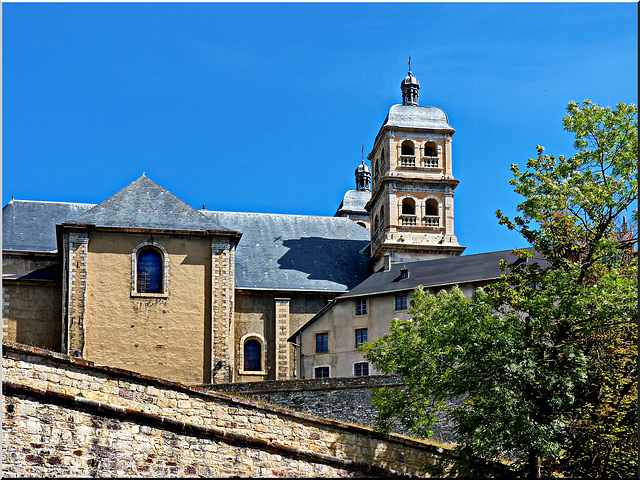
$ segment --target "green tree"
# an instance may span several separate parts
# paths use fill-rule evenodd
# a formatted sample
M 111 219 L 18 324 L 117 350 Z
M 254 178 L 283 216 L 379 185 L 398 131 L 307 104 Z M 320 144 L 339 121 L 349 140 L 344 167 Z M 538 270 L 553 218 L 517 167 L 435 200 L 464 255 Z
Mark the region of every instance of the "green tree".
M 411 321 L 393 320 L 389 334 L 365 346 L 366 358 L 383 373 L 401 372 L 405 387 L 381 389 L 374 396 L 380 429 L 389 430 L 397 420 L 419 436 L 428 436 L 437 412 L 445 409 L 454 421 L 460 459 L 505 460 L 513 472 L 533 477 L 555 474 L 586 476 L 632 476 L 637 470 L 637 257 L 632 253 L 637 240 L 637 209 L 629 211 L 637 201 L 637 106 L 620 104 L 613 109 L 588 102 L 569 104 L 563 127 L 574 134 L 576 153 L 572 158 L 545 155 L 542 147 L 537 146 L 538 156 L 528 161 L 524 171 L 512 164 L 514 190 L 524 197 L 513 220 L 496 211 L 500 223 L 520 232 L 534 249 L 514 250 L 520 261 L 502 265 L 506 273 L 498 283 L 477 291 L 469 300 L 457 288 L 434 295 L 419 288 L 411 301 Z M 487 474 L 487 464 L 462 461 L 457 474 Z M 630 214 L 633 222 L 620 224 L 622 215 Z M 464 400 L 454 407 L 448 399 Z

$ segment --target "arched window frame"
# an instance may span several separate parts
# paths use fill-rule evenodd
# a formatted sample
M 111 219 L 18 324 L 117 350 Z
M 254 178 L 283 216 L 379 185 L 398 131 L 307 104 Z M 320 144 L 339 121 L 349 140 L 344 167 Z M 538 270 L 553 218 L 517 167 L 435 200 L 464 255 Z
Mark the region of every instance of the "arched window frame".
M 429 195 L 423 199 L 423 201 L 421 205 L 423 221 L 425 226 L 434 228 L 435 227 L 442 227 L 442 214 L 443 212 L 441 199 L 433 195 Z M 435 215 L 427 215 L 427 203 L 429 200 L 433 200 L 436 202 L 436 206 L 437 210 Z M 430 225 L 427 220 L 434 217 L 438 217 L 438 225 Z
M 401 155 L 414 155 L 415 157 L 416 147 L 416 142 L 412 139 L 408 138 L 404 138 L 398 142 L 398 154 Z M 402 153 L 402 148 L 404 144 L 410 145 L 412 150 L 413 150 L 413 153 L 409 153 L 405 154 Z
M 420 143 L 421 161 L 421 166 L 428 168 L 441 168 L 442 152 L 442 145 L 433 138 L 429 137 L 424 140 Z M 429 144 L 435 145 L 435 155 L 431 156 L 426 156 L 425 149 Z M 433 156 L 437 156 L 437 162 L 434 166 L 430 161 Z
M 266 375 L 266 343 L 265 339 L 261 334 L 255 333 L 248 333 L 243 336 L 240 341 L 239 362 L 239 374 L 244 375 Z M 245 343 L 251 340 L 255 340 L 260 343 L 261 351 L 261 370 L 244 370 L 245 361 Z
M 408 138 L 404 138 L 397 142 L 397 159 L 396 168 L 416 167 L 416 148 L 417 146 L 415 140 Z M 402 154 L 402 146 L 405 144 L 410 144 L 413 151 L 413 154 Z
M 398 199 L 398 208 L 400 215 L 404 215 L 403 210 L 403 204 L 404 206 L 406 200 L 409 200 L 413 202 L 413 206 L 414 212 L 413 214 L 407 214 L 410 215 L 417 215 L 418 210 L 420 201 L 416 197 L 407 194 L 408 195 L 404 195 Z
M 141 297 L 164 298 L 168 297 L 168 282 L 170 267 L 170 258 L 164 246 L 152 240 L 150 241 L 142 242 L 133 248 L 131 256 L 131 297 Z M 162 261 L 162 291 L 158 293 L 154 293 L 138 292 L 137 283 L 137 278 L 138 274 L 137 270 L 138 260 L 138 256 L 140 252 L 148 248 L 154 249 L 160 254 Z

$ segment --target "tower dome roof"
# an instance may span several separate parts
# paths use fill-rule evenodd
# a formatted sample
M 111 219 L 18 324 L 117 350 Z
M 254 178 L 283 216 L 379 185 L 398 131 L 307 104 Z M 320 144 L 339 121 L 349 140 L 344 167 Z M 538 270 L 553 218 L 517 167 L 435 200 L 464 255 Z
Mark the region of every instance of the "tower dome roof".
M 417 78 L 417 77 L 412 76 L 412 72 L 410 71 L 409 71 L 407 76 L 402 80 L 401 85 L 401 89 L 403 89 L 408 85 L 420 87 L 420 84 Z
M 370 173 L 370 169 L 364 162 L 364 160 L 361 161 L 363 162 L 359 165 L 358 166 L 355 171 L 356 174 L 361 173 Z

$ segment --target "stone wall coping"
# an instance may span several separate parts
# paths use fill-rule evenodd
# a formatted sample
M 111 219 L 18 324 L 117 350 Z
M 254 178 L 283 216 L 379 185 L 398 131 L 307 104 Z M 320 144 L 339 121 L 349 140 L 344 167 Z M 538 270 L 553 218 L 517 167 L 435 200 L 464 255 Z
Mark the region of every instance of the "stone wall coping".
M 253 394 L 284 392 L 325 391 L 333 390 L 352 389 L 375 388 L 384 386 L 387 387 L 399 387 L 405 385 L 400 376 L 396 375 L 373 375 L 365 377 L 346 377 L 322 379 L 303 379 L 281 380 L 271 380 L 259 382 L 228 383 L 222 384 L 202 384 L 197 386 L 205 389 L 226 392 Z
M 240 405 L 249 409 L 260 410 L 296 419 L 303 422 L 326 426 L 384 441 L 390 441 L 410 447 L 422 449 L 440 455 L 451 455 L 450 449 L 437 446 L 425 440 L 408 438 L 394 433 L 386 434 L 378 432 L 371 428 L 331 419 L 322 418 L 269 404 L 213 391 L 205 391 L 203 387 L 191 386 L 114 367 L 107 366 L 72 356 L 7 340 L 2 341 L 3 357 L 12 352 L 25 356 L 30 355 L 51 359 L 60 364 L 73 365 L 88 370 L 130 379 L 143 383 L 158 385 L 166 388 L 220 401 L 230 404 Z
M 104 417 L 127 420 L 143 424 L 155 428 L 181 434 L 204 436 L 217 439 L 233 445 L 251 447 L 294 458 L 323 464 L 339 468 L 359 471 L 376 475 L 409 478 L 422 478 L 418 476 L 362 462 L 344 459 L 329 455 L 293 447 L 251 436 L 227 431 L 221 428 L 201 426 L 159 415 L 151 414 L 128 408 L 90 399 L 19 384 L 3 380 L 3 390 L 8 394 L 33 396 L 47 402 L 74 407 Z M 443 456 L 450 456 L 443 452 L 439 453 Z

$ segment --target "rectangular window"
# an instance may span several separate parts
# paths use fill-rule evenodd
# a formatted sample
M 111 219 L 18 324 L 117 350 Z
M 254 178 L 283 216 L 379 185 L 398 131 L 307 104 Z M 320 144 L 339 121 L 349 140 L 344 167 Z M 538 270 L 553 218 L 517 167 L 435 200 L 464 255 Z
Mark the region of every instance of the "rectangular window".
M 396 295 L 395 299 L 396 301 L 396 305 L 395 310 L 399 311 L 400 310 L 407 310 L 407 296 L 406 294 L 404 295 Z
M 314 372 L 314 378 L 329 378 L 329 366 L 324 366 L 320 367 L 315 367 Z
M 369 365 L 366 361 L 361 363 L 355 363 L 354 366 L 354 376 L 368 376 L 369 374 Z
M 320 333 L 316 334 L 316 352 L 319 353 L 328 352 L 328 333 Z
M 363 300 L 356 300 L 356 315 L 366 315 L 367 313 L 367 300 L 365 299 Z
M 360 347 L 362 344 L 367 342 L 367 338 L 368 330 L 367 328 L 363 328 L 361 329 L 356 329 L 355 332 L 355 344 L 356 348 Z

